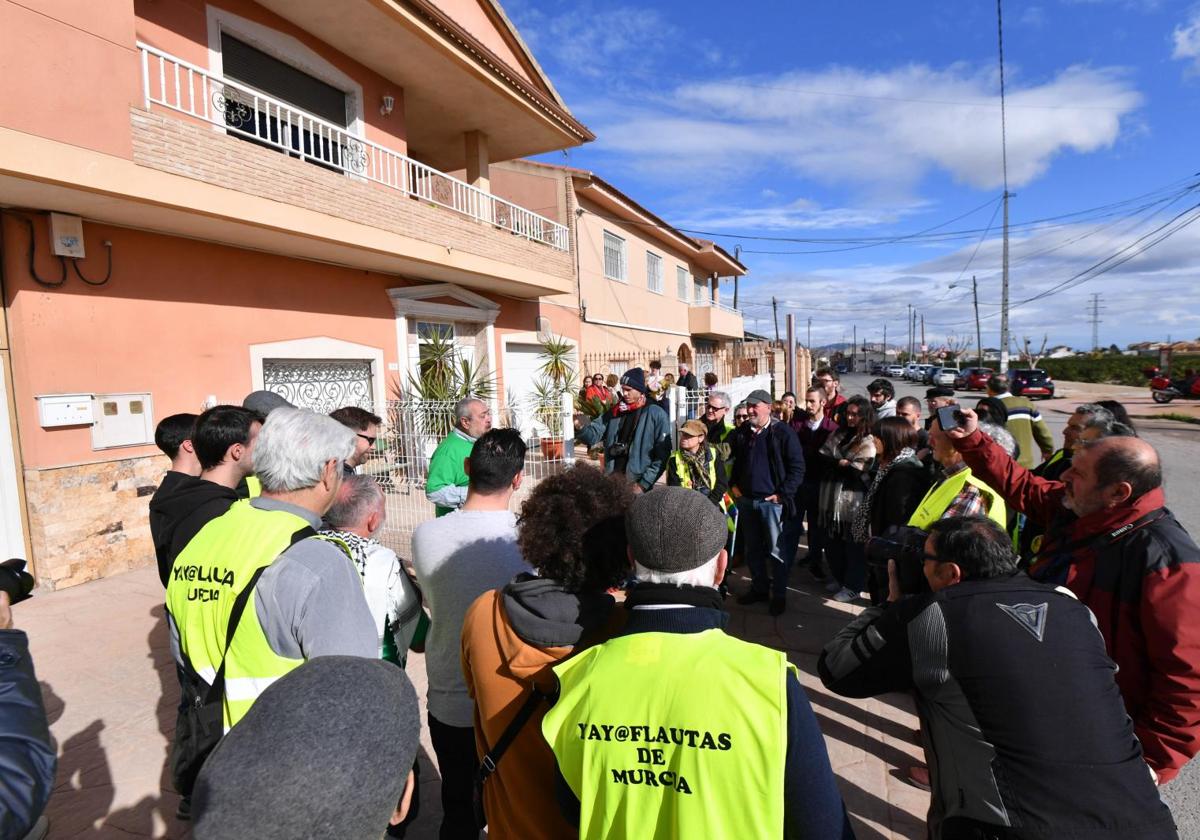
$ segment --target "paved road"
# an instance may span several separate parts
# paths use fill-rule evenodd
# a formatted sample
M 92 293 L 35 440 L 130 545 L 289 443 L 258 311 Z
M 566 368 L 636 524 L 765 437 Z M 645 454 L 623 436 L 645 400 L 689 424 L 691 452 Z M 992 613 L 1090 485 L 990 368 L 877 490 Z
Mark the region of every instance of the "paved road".
M 1169 507 L 1192 536 L 1200 536 L 1200 495 L 1193 491 L 1200 476 L 1200 426 L 1167 420 L 1137 419 L 1139 434 L 1156 448 L 1162 459 Z M 1100 399 L 1116 399 L 1123 402 L 1136 419 L 1141 413 L 1135 404 L 1145 402 L 1145 390 L 1113 386 L 1107 393 L 1099 394 L 1102 386 L 1074 386 L 1070 383 L 1059 383 L 1057 399 L 1036 404 L 1054 435 L 1056 444 L 1061 445 L 1063 428 L 1070 413 L 1078 403 Z M 1163 788 L 1164 797 L 1173 810 L 1183 840 L 1200 840 L 1200 760 L 1193 760 L 1173 783 Z M 866 395 L 866 384 L 876 377 L 850 374 L 842 378 L 842 393 Z M 923 399 L 927 386 L 893 379 L 898 396 L 912 395 Z M 960 403 L 972 406 L 984 392 L 959 392 Z

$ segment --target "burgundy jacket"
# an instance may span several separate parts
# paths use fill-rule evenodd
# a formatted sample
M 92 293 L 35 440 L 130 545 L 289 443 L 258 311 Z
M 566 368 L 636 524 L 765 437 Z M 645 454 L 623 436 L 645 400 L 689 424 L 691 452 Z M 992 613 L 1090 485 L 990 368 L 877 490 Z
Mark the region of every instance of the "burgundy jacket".
M 819 485 L 823 477 L 824 467 L 818 453 L 830 435 L 839 428 L 837 424 L 826 416 L 815 430 L 808 427 L 808 416 L 806 412 L 798 412 L 797 416 L 789 424 L 799 438 L 805 461 L 805 484 Z
M 1065 483 L 1038 477 L 1011 459 L 1001 448 L 979 431 L 954 443 L 975 476 L 997 490 L 1009 504 L 1045 526 L 1045 534 L 1028 573 L 1035 579 L 1065 585 L 1094 613 L 1108 653 L 1119 667 L 1116 679 L 1148 762 L 1163 783 L 1172 779 L 1189 759 L 1200 751 L 1200 549 L 1165 506 L 1165 497 L 1160 487 L 1120 507 L 1078 518 L 1063 506 Z

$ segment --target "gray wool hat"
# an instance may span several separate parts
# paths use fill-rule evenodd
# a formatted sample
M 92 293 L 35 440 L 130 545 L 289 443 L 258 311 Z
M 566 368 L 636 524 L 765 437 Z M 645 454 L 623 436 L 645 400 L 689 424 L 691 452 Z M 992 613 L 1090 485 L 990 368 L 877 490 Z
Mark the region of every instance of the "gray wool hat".
M 242 407 L 253 411 L 266 418 L 274 409 L 284 407 L 291 408 L 296 407 L 279 394 L 265 390 L 259 390 L 251 393 L 243 400 Z
M 344 840 L 380 840 L 400 800 L 417 751 L 420 726 L 416 694 L 404 671 L 390 662 L 349 656 L 327 656 L 309 660 L 269 686 L 205 761 L 193 793 L 194 835 L 198 840 L 292 840 L 299 837 L 320 837 Z
M 704 493 L 682 487 L 669 486 L 656 488 L 636 498 L 626 516 L 626 533 L 635 561 L 647 569 L 669 574 L 697 569 L 718 554 L 725 545 L 728 533 L 725 517 Z

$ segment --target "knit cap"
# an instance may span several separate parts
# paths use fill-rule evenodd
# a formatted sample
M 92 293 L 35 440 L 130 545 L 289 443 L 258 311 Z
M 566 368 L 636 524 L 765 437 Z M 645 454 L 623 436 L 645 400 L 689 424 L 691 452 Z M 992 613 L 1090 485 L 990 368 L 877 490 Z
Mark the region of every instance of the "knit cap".
M 718 554 L 725 545 L 728 532 L 725 517 L 705 494 L 684 487 L 659 487 L 637 497 L 626 514 L 626 533 L 635 561 L 647 569 L 669 574 L 697 569 Z
M 634 388 L 644 394 L 649 392 L 646 384 L 644 371 L 640 368 L 633 368 L 626 371 L 622 376 L 620 380 L 621 386 Z
M 328 656 L 311 659 L 270 685 L 206 760 L 193 793 L 194 835 L 198 840 L 293 840 L 298 837 L 379 840 L 400 800 L 417 751 L 420 724 L 416 694 L 405 672 L 390 662 L 350 656 Z

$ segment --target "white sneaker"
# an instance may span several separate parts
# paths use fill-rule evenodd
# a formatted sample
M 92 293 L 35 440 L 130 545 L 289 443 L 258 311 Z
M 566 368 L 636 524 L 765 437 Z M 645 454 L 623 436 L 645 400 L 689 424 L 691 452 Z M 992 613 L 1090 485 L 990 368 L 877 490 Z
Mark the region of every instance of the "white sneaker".
M 825 585 L 825 591 L 831 593 L 836 593 L 840 592 L 843 588 L 841 584 L 836 581 L 831 581 Z
M 848 588 L 843 587 L 833 596 L 834 600 L 843 603 L 848 603 L 858 599 L 859 595 L 860 594 Z

